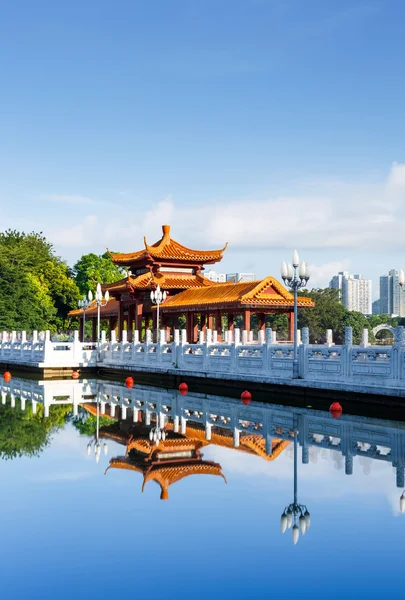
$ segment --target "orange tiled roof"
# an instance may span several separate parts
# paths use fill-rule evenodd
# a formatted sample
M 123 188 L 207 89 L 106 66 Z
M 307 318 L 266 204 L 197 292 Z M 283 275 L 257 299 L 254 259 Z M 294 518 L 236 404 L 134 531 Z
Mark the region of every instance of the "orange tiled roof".
M 145 237 L 144 240 L 145 249 L 131 253 L 114 253 L 110 252 L 112 259 L 115 264 L 127 265 L 136 261 L 142 258 L 146 258 L 150 257 L 158 259 L 167 259 L 202 263 L 207 262 L 216 262 L 222 260 L 222 255 L 227 246 L 227 243 L 222 249 L 209 251 L 192 250 L 178 243 L 170 237 L 170 225 L 162 225 L 163 235 L 159 241 L 152 245 L 148 245 Z
M 169 438 L 164 441 L 160 441 L 158 447 L 148 439 L 144 438 L 135 438 L 128 442 L 126 450 L 127 450 L 127 455 L 131 450 L 135 450 L 141 453 L 149 455 L 158 452 L 158 453 L 163 452 L 168 453 L 175 452 L 198 451 L 203 445 L 199 440 L 192 440 L 185 438 Z
M 211 307 L 230 304 L 242 307 L 252 305 L 265 308 L 282 307 L 292 307 L 294 303 L 293 295 L 281 284 L 277 280 L 272 277 L 268 277 L 260 281 L 233 283 L 221 283 L 197 289 L 188 289 L 170 298 L 168 298 L 161 308 L 163 311 L 171 309 L 192 309 L 204 306 Z M 303 307 L 314 307 L 313 301 L 307 297 L 298 297 L 298 306 Z
M 241 451 L 250 454 L 254 454 L 263 458 L 268 461 L 273 461 L 281 454 L 290 442 L 273 438 L 272 443 L 272 455 L 266 454 L 266 445 L 264 437 L 260 434 L 242 434 L 240 437 L 240 443 L 239 447 L 234 447 L 234 440 L 231 434 L 227 435 L 212 431 L 211 436 L 211 440 L 206 440 L 205 428 L 199 427 L 196 423 L 195 427 L 187 422 L 186 430 L 185 434 L 189 440 L 198 440 L 204 445 L 215 445 Z M 172 429 L 174 425 L 170 423 L 166 425 L 166 429 Z
M 158 285 L 166 290 L 177 289 L 184 289 L 204 287 L 209 287 L 217 284 L 199 274 L 171 273 L 160 273 L 155 274 L 148 272 L 135 277 L 129 276 L 116 282 L 110 284 L 106 284 L 102 286 L 103 291 L 107 290 L 112 293 L 117 292 L 133 292 L 138 289 L 155 289 Z
M 168 499 L 168 487 L 187 476 L 194 475 L 200 475 L 205 474 L 210 475 L 214 475 L 222 477 L 226 484 L 226 479 L 222 472 L 222 468 L 219 464 L 209 461 L 198 461 L 200 462 L 195 462 L 163 466 L 154 466 L 149 472 L 145 474 L 144 481 L 142 488 L 142 493 L 147 482 L 153 480 L 157 482 L 161 488 L 161 499 Z
M 110 298 L 107 304 L 103 306 L 101 306 L 100 310 L 100 314 L 105 316 L 112 315 L 117 315 L 119 308 L 119 302 L 113 298 Z M 86 318 L 88 317 L 97 315 L 97 305 L 95 300 L 86 311 Z M 80 316 L 84 313 L 82 309 L 74 309 L 69 312 L 67 315 L 71 317 Z
M 226 479 L 219 464 L 209 461 L 202 461 L 202 460 L 169 464 L 165 463 L 144 469 L 140 464 L 123 457 L 112 459 L 106 472 L 111 468 L 125 469 L 139 472 L 144 474 L 144 479 L 142 489 L 142 493 L 147 482 L 153 480 L 157 482 L 161 488 L 161 499 L 168 500 L 168 487 L 185 477 L 192 475 L 205 474 L 221 476 L 226 483 Z

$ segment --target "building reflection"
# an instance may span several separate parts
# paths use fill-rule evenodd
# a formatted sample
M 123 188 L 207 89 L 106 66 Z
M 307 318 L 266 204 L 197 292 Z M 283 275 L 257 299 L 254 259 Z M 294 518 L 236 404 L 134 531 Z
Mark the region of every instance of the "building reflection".
M 57 406 L 79 419 L 84 415 L 96 415 L 94 443 L 98 455 L 109 438 L 126 448 L 122 455 L 110 459 L 109 471 L 117 468 L 136 471 L 141 474 L 143 488 L 151 479 L 159 484 L 162 498 L 167 498 L 170 485 L 192 474 L 210 474 L 225 478 L 220 464 L 205 460 L 202 451 L 209 444 L 256 456 L 266 461 L 274 461 L 283 451 L 296 461 L 300 448 L 303 465 L 316 462 L 323 457 L 330 459 L 334 469 L 344 469 L 347 476 L 353 475 L 355 456 L 364 474 L 369 474 L 377 462 L 386 462 L 394 467 L 397 488 L 401 488 L 400 511 L 405 512 L 404 478 L 405 472 L 405 426 L 404 422 L 343 414 L 340 419 L 335 419 L 327 412 L 305 408 L 255 403 L 245 406 L 240 401 L 219 396 L 190 393 L 184 397 L 176 390 L 167 390 L 145 386 L 134 386 L 131 390 L 121 384 L 94 380 L 82 381 L 37 381 L 17 379 L 1 384 L 1 402 L 16 411 L 29 407 L 33 415 L 40 409 L 45 420 L 49 419 L 50 409 Z M 160 440 L 155 436 L 160 431 Z
M 184 423 L 179 433 L 179 419 L 170 419 L 163 414 L 147 415 L 146 420 L 143 411 L 137 410 L 129 414 L 129 412 L 115 409 L 112 416 L 107 405 L 104 409 L 104 416 L 110 416 L 113 423 L 95 430 L 95 445 L 98 439 L 111 440 L 125 447 L 125 455 L 112 458 L 106 473 L 111 469 L 121 469 L 139 472 L 143 477 L 142 492 L 148 481 L 155 481 L 161 488 L 160 498 L 164 500 L 169 499 L 169 486 L 191 475 L 214 475 L 222 477 L 226 481 L 220 464 L 204 460 L 201 450 L 208 445 L 213 445 L 228 448 L 233 448 L 237 451 L 259 456 L 269 461 L 275 460 L 288 445 L 288 441 L 273 439 L 271 455 L 266 454 L 265 441 L 261 434 L 247 434 L 239 436 L 237 448 L 233 436 L 225 427 L 213 426 L 207 428 L 189 419 Z M 98 415 L 99 403 L 95 404 L 85 403 L 82 407 L 91 414 Z

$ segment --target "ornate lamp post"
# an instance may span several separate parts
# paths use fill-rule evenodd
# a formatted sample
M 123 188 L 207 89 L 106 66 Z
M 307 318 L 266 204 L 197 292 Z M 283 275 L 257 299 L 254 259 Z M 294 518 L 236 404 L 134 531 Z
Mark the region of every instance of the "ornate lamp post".
M 97 283 L 95 298 L 97 305 L 97 352 L 98 360 L 100 357 L 100 312 L 101 306 L 105 306 L 108 302 L 109 298 L 109 294 L 108 289 L 105 293 L 104 298 L 102 292 L 100 283 Z
M 156 304 L 157 306 L 157 314 L 156 337 L 156 342 L 160 341 L 159 340 L 159 308 L 161 303 L 164 302 L 167 296 L 166 291 L 161 291 L 160 285 L 158 285 L 155 291 L 151 290 L 150 296 L 152 303 Z
M 303 536 L 309 528 L 311 523 L 310 514 L 306 506 L 298 503 L 297 480 L 297 442 L 298 432 L 295 428 L 294 433 L 294 499 L 293 503 L 287 506 L 282 513 L 280 521 L 281 531 L 283 533 L 292 527 L 292 535 L 294 546 L 298 541 L 300 531 Z
M 309 272 L 304 261 L 299 264 L 299 257 L 297 251 L 294 249 L 292 265 L 283 261 L 281 267 L 281 275 L 285 285 L 287 285 L 294 294 L 294 344 L 293 367 L 293 378 L 298 378 L 298 362 L 297 339 L 297 294 L 298 290 L 306 286 L 309 279 Z
M 99 439 L 99 396 L 97 393 L 96 408 L 96 435 L 94 440 L 90 441 L 87 445 L 87 454 L 90 455 L 91 453 L 91 448 L 94 441 L 94 447 L 95 459 L 98 464 L 101 453 L 101 445 Z M 107 443 L 104 442 L 103 447 L 104 454 L 107 455 L 108 449 Z
M 80 300 L 79 299 L 78 305 L 83 311 L 83 341 L 85 341 L 85 315 L 86 311 L 90 306 L 93 300 L 93 294 L 91 290 L 89 290 L 88 293 L 87 298 L 85 294 L 83 298 L 84 299 Z

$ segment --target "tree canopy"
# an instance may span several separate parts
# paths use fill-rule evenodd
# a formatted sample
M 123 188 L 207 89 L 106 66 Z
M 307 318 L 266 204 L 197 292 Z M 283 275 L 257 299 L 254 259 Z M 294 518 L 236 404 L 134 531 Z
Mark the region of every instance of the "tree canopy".
M 41 233 L 27 233 L 9 230 L 0 234 L 0 329 L 11 330 L 19 330 L 50 329 L 54 331 L 65 327 L 68 311 L 77 306 L 80 295 L 78 288 L 67 265 L 58 257 L 54 254 L 53 247 Z
M 76 263 L 73 268 L 74 278 L 77 285 L 82 295 L 86 295 L 90 289 L 94 294 L 98 282 L 102 284 L 112 283 L 123 278 L 125 271 L 121 268 L 117 267 L 112 261 L 110 254 L 107 252 L 102 255 L 98 255 L 91 253 L 82 256 Z

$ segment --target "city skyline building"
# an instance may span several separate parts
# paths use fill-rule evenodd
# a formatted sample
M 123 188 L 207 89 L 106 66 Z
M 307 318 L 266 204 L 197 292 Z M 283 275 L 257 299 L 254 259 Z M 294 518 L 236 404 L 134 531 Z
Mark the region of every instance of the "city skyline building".
M 203 272 L 203 276 L 211 281 L 218 283 L 222 283 L 226 282 L 226 274 L 224 273 L 218 273 L 214 270 L 207 270 Z
M 235 272 L 237 273 L 218 273 L 214 270 L 209 269 L 203 272 L 204 277 L 212 281 L 217 283 L 234 282 L 236 283 L 254 281 L 255 279 L 255 274 L 253 273 Z
M 389 274 L 380 276 L 380 314 L 385 314 L 402 317 L 405 316 L 405 292 L 399 284 L 399 274 L 397 270 L 392 269 L 387 273 Z
M 364 278 L 363 275 L 357 274 L 352 274 L 346 271 L 341 271 L 330 280 L 329 287 L 338 290 L 340 294 L 340 299 L 347 310 L 360 312 L 363 314 L 368 315 L 372 314 L 372 281 Z

